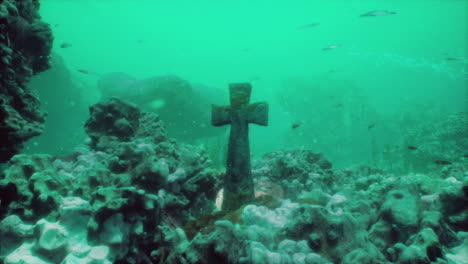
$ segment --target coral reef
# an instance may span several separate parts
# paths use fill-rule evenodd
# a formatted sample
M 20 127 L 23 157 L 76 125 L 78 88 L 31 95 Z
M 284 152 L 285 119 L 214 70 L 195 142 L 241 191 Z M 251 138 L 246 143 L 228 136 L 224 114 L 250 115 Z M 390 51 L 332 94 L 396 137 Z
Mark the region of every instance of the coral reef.
M 209 232 L 200 233 L 190 241 L 181 230 L 165 233 L 172 245 L 171 255 L 167 258 L 175 263 L 347 263 L 464 263 L 467 228 L 462 223 L 466 218 L 467 209 L 462 203 L 467 203 L 467 172 L 448 174 L 440 170 L 433 175 L 411 174 L 396 177 L 381 170 L 362 166 L 344 170 L 331 170 L 331 164 L 320 154 L 302 150 L 274 152 L 265 156 L 253 163 L 257 194 L 261 197 L 269 195 L 286 198 L 279 206 L 248 205 L 242 208 L 240 220 L 232 221 L 223 220 L 215 221 Z M 455 165 L 464 168 L 462 163 Z
M 253 165 L 252 172 L 254 175 L 257 195 L 267 193 L 279 198 L 285 198 L 293 200 L 304 198 L 303 195 L 317 188 L 316 184 L 320 183 L 327 183 L 327 185 L 320 186 L 321 189 L 326 188 L 331 188 L 333 175 L 330 170 L 332 165 L 322 154 L 318 154 L 308 150 L 293 150 L 289 151 L 278 151 L 264 155 L 262 158 L 256 160 Z M 318 181 L 319 178 L 323 180 Z
M 323 155 L 307 150 L 276 151 L 265 155 L 252 163 L 256 197 L 255 201 L 234 211 L 218 211 L 214 208 L 216 196 L 220 188 L 220 173 L 210 168 L 211 163 L 201 149 L 187 145 L 179 144 L 169 137 L 157 115 L 142 112 L 134 106 L 116 98 L 92 106 L 86 128 L 89 138 L 69 156 L 53 157 L 46 155 L 18 155 L 12 158 L 0 181 L 0 258 L 5 263 L 240 263 L 270 264 L 391 263 L 399 264 L 426 263 L 465 263 L 468 241 L 468 209 L 468 174 L 465 162 L 451 164 L 430 174 L 415 174 L 393 175 L 376 168 L 362 166 L 346 169 L 332 169 L 332 165 Z
M 20 150 L 25 141 L 41 133 L 45 119 L 45 113 L 39 109 L 40 104 L 36 96 L 26 85 L 32 76 L 49 68 L 49 55 L 51 50 L 53 38 L 49 25 L 42 21 L 38 13 L 39 1 L 35 0 L 17 1 L 5 0 L 0 2 L 0 119 L 0 163 L 7 161 Z
M 2 220 L 1 236 L 10 238 L 0 248 L 0 256 L 5 257 L 5 263 L 17 263 L 35 258 L 45 262 L 57 263 L 63 260 L 67 263 L 75 263 L 77 258 L 84 263 L 107 263 L 111 261 L 125 263 L 140 263 L 149 259 L 153 251 L 159 248 L 162 254 L 166 254 L 164 250 L 164 241 L 158 238 L 162 231 L 157 226 L 166 228 L 180 226 L 191 218 L 213 211 L 219 173 L 209 168 L 210 162 L 201 150 L 195 147 L 178 144 L 168 137 L 157 115 L 142 113 L 134 106 L 115 99 L 92 106 L 86 130 L 89 134 L 88 146 L 79 147 L 72 155 L 63 157 L 52 157 L 48 155 L 18 155 L 13 158 L 0 181 L 0 216 Z M 83 207 L 75 214 L 62 209 L 79 202 Z M 21 240 L 26 237 L 37 239 L 36 244 Z M 25 228 L 20 232 L 10 227 L 14 224 Z M 61 252 L 53 255 L 60 260 L 48 258 L 52 252 Z M 154 253 L 154 258 L 165 258 Z M 40 232 L 30 233 L 30 228 Z
M 88 222 L 92 212 L 90 204 L 88 202 L 76 197 L 67 197 L 63 199 L 59 209 L 60 218 L 55 222 L 50 222 L 44 219 L 39 220 L 35 225 L 26 225 L 15 215 L 11 215 L 3 220 L 0 224 L 0 229 L 6 236 L 13 239 L 19 237 L 28 238 L 29 242 L 25 242 L 12 252 L 4 259 L 5 263 L 93 263 L 112 263 L 108 259 L 110 256 L 110 250 L 108 246 L 89 246 L 86 241 L 88 233 L 86 226 Z

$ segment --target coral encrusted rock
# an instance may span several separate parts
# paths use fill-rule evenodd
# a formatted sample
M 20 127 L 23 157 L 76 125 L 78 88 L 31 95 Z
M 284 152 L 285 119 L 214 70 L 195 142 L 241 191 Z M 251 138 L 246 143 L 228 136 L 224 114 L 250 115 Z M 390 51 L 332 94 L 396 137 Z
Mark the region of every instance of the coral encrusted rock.
M 162 263 L 170 249 L 160 229 L 173 229 L 183 226 L 187 221 L 212 212 L 215 207 L 215 197 L 218 191 L 220 173 L 210 167 L 211 162 L 201 148 L 177 143 L 167 135 L 158 115 L 141 112 L 137 107 L 116 98 L 93 105 L 86 129 L 90 138 L 70 155 L 61 157 L 40 154 L 32 155 L 20 154 L 12 158 L 0 179 L 0 263 L 90 263 Z M 157 248 L 162 255 L 153 253 Z
M 21 149 L 23 143 L 33 137 L 39 135 L 42 131 L 45 120 L 45 113 L 40 110 L 40 102 L 34 93 L 26 87 L 30 77 L 49 68 L 49 57 L 52 46 L 53 36 L 49 25 L 41 20 L 38 12 L 39 6 L 39 0 L 24 0 L 20 1 L 4 0 L 0 2 L 0 163 L 7 161 Z

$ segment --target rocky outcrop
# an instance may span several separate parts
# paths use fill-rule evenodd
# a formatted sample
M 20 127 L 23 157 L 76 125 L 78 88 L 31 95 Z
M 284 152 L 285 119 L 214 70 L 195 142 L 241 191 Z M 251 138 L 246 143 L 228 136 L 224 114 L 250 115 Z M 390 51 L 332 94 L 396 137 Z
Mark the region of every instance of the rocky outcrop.
M 460 224 L 467 210 L 462 204 L 465 198 L 463 191 L 466 187 L 467 173 L 452 173 L 449 178 L 444 170 L 434 175 L 412 174 L 396 177 L 378 169 L 363 166 L 347 169 L 331 170 L 331 164 L 321 155 L 306 150 L 271 152 L 253 163 L 257 197 L 273 197 L 281 201 L 274 206 L 248 205 L 233 213 L 239 218 L 223 219 L 214 222 L 209 228 L 210 232 L 201 232 L 191 240 L 185 236 L 184 230 L 166 230 L 164 236 L 171 249 L 167 261 L 175 263 L 296 263 L 307 264 L 326 263 L 460 263 L 466 256 L 466 229 Z
M 285 198 L 295 200 L 302 197 L 303 194 L 318 188 L 317 184 L 321 184 L 320 189 L 326 189 L 330 188 L 330 184 L 333 176 L 330 170 L 333 165 L 320 153 L 315 153 L 309 150 L 292 150 L 288 151 L 278 151 L 267 154 L 253 162 L 252 171 L 255 183 L 257 195 L 266 193 L 279 198 Z
M 45 119 L 45 113 L 40 110 L 40 103 L 36 96 L 26 85 L 32 76 L 49 68 L 49 59 L 53 38 L 49 25 L 41 20 L 38 12 L 39 6 L 39 0 L 27 0 L 23 1 L 3 0 L 0 4 L 0 127 L 0 162 L 6 162 L 21 149 L 23 142 L 41 133 Z
M 158 115 L 143 113 L 134 106 L 116 98 L 91 106 L 90 117 L 86 124 L 86 131 L 90 137 L 85 145 L 77 148 L 73 154 L 63 157 L 52 157 L 48 155 L 16 155 L 11 161 L 0 182 L 0 219 L 4 219 L 0 227 L 0 236 L 8 239 L 0 243 L 0 258 L 4 257 L 6 263 L 19 263 L 33 259 L 37 263 L 77 263 L 108 263 L 114 261 L 124 263 L 151 263 L 150 258 L 163 258 L 167 247 L 162 235 L 164 229 L 176 228 L 189 220 L 213 210 L 219 175 L 215 170 L 210 169 L 210 161 L 200 148 L 178 144 L 168 137 Z M 28 239 L 36 241 L 31 244 Z
M 166 124 L 166 128 L 171 136 L 182 142 L 192 142 L 196 139 L 222 135 L 225 129 L 217 128 L 210 125 L 210 109 L 212 104 L 217 104 L 226 98 L 225 91 L 196 84 L 192 84 L 178 76 L 172 75 L 167 75 L 155 76 L 143 79 L 137 79 L 124 73 L 115 72 L 101 75 L 97 85 L 103 99 L 108 99 L 113 97 L 121 99 L 132 103 L 138 105 L 140 109 L 150 112 L 156 112 Z
M 20 263 L 91 263 L 109 264 L 113 262 L 109 261 L 110 253 L 110 248 L 104 245 L 92 246 L 88 245 L 87 239 L 88 233 L 86 226 L 91 215 L 92 209 L 88 202 L 76 197 L 68 197 L 63 199 L 59 209 L 60 216 L 58 221 L 51 222 L 43 218 L 33 225 L 25 225 L 18 216 L 12 215 L 4 219 L 0 224 L 0 231 L 10 243 L 4 243 L 10 247 L 11 240 L 16 240 L 28 237 L 29 241 L 21 244 L 5 258 L 5 263 L 13 264 Z

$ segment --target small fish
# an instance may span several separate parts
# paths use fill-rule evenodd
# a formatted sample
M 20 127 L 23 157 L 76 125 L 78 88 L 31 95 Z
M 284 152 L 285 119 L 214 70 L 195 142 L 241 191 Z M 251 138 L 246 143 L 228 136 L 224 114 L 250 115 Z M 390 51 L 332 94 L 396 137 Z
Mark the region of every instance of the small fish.
M 320 25 L 320 23 L 310 23 L 312 24 L 308 24 L 300 26 L 295 29 L 299 30 L 302 30 L 310 28 L 316 27 Z
M 77 71 L 84 74 L 91 74 L 91 72 L 87 70 L 82 69 L 78 69 Z
M 372 17 L 377 16 L 390 15 L 395 14 L 397 13 L 392 11 L 378 10 L 374 10 L 376 11 L 371 11 L 363 14 L 359 17 Z
M 302 124 L 302 122 L 298 121 L 300 122 L 296 122 L 291 125 L 291 129 L 293 130 L 299 128 Z
M 408 148 L 407 149 L 412 151 L 417 150 L 417 147 L 412 145 L 410 145 L 406 147 Z
M 464 158 L 468 158 L 468 154 L 464 154 L 463 156 Z
M 435 160 L 434 163 L 438 165 L 448 165 L 452 164 L 452 162 L 444 160 Z
M 342 46 L 343 45 L 337 44 L 333 45 L 331 45 L 326 47 L 321 50 L 323 51 L 327 51 L 335 49 Z
M 247 52 L 251 50 L 248 48 L 243 48 L 239 50 L 242 52 Z
M 142 44 L 145 43 L 145 40 L 140 39 L 136 41 L 138 44 Z
M 465 57 L 447 57 L 446 60 L 451 61 L 457 61 L 464 60 L 467 58 Z
M 65 42 L 61 44 L 60 47 L 63 48 L 68 48 L 72 47 L 72 44 Z
M 368 126 L 368 130 L 370 130 L 375 127 L 375 124 L 371 124 Z
M 344 106 L 344 105 L 340 103 L 341 104 L 337 104 L 333 106 L 336 108 L 340 108 Z
M 83 74 L 91 75 L 100 76 L 101 76 L 100 74 L 86 70 L 82 69 L 77 69 L 77 71 Z

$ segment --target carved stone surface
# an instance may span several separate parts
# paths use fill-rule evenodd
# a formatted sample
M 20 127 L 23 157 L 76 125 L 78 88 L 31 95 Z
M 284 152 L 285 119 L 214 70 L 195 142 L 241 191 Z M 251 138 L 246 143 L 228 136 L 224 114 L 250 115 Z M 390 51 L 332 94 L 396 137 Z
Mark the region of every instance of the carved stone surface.
M 268 103 L 257 103 L 249 104 L 251 92 L 251 87 L 249 83 L 241 83 L 239 84 L 230 84 L 230 106 L 213 106 L 212 111 L 212 124 L 215 126 L 231 125 L 231 129 L 229 141 L 227 157 L 226 174 L 224 180 L 224 189 L 223 210 L 234 210 L 254 200 L 254 184 L 251 171 L 249 137 L 249 131 L 248 127 L 250 123 L 266 126 L 268 123 Z

